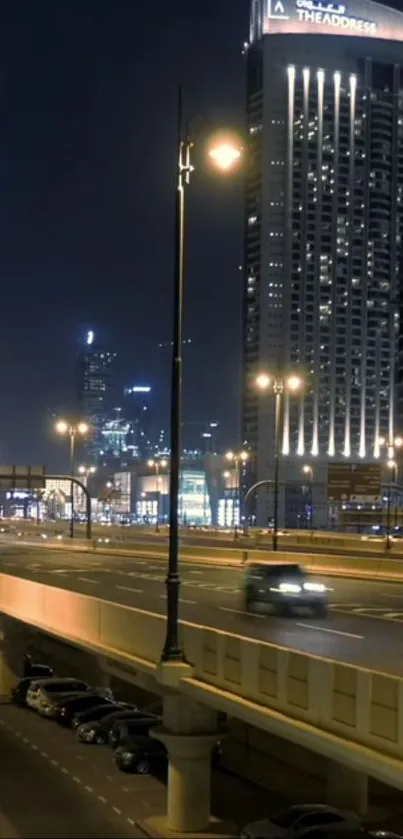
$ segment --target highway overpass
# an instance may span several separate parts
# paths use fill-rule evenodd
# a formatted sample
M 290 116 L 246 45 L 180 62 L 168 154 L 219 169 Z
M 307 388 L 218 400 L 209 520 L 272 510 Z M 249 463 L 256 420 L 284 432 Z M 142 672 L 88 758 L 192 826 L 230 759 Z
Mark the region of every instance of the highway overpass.
M 329 759 L 329 797 L 347 800 L 361 810 L 365 806 L 366 778 L 368 774 L 400 789 L 403 785 L 401 766 L 403 744 L 402 715 L 401 643 L 395 640 L 398 617 L 374 619 L 367 614 L 349 612 L 347 608 L 370 609 L 374 584 L 364 582 L 364 605 L 355 607 L 352 598 L 355 581 L 341 581 L 340 597 L 346 611 L 335 611 L 329 624 L 302 619 L 271 621 L 240 615 L 238 602 L 240 578 L 234 576 L 234 569 L 214 569 L 208 574 L 195 566 L 186 569 L 181 601 L 184 648 L 190 667 L 157 667 L 165 631 L 163 577 L 161 566 L 151 567 L 140 559 L 107 566 L 107 557 L 84 566 L 77 555 L 44 554 L 43 561 L 29 551 L 25 555 L 10 551 L 1 561 L 8 573 L 0 576 L 0 611 L 94 652 L 108 669 L 128 674 L 142 685 L 158 684 L 165 695 L 165 732 L 175 772 L 170 775 L 169 823 L 179 829 L 201 830 L 208 816 L 208 796 L 189 812 L 186 802 L 191 790 L 182 776 L 208 778 L 208 749 L 217 732 L 215 715 L 218 710 L 313 750 Z M 390 594 L 392 606 L 382 606 L 397 617 L 403 604 L 402 588 L 391 585 L 383 594 Z M 14 678 L 3 656 L 3 679 Z M 14 648 L 20 643 L 14 632 Z M 194 773 L 188 769 L 193 760 Z

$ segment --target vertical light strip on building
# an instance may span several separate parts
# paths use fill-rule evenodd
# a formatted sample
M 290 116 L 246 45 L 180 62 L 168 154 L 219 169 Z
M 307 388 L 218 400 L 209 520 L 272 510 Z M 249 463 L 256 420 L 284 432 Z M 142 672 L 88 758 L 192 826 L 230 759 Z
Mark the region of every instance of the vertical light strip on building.
M 338 200 L 339 156 L 340 110 L 340 95 L 341 75 L 339 71 L 334 71 L 334 122 L 333 145 L 333 187 L 332 210 L 333 215 L 332 228 L 332 267 L 331 274 L 332 278 L 331 301 L 331 330 L 329 354 L 329 382 L 330 386 L 329 403 L 329 427 L 328 456 L 335 456 L 335 425 L 336 403 L 336 352 L 337 316 L 336 312 L 337 306 L 337 234 Z
M 286 222 L 286 232 L 284 246 L 284 276 L 282 294 L 284 318 L 285 362 L 288 365 L 290 358 L 289 346 L 290 336 L 290 310 L 292 281 L 291 277 L 292 273 L 292 206 L 293 184 L 293 155 L 295 80 L 295 67 L 290 65 L 287 69 L 288 83 L 287 137 L 286 184 L 285 196 L 286 204 L 285 210 Z M 290 453 L 290 409 L 288 395 L 286 395 L 284 401 L 284 416 L 282 452 L 286 456 Z
M 381 378 L 381 333 L 380 329 L 377 329 L 376 336 L 375 361 L 375 412 L 374 435 L 374 457 L 379 459 L 380 453 L 380 400 Z
M 351 416 L 352 344 L 352 276 L 353 264 L 352 260 L 353 210 L 354 172 L 355 136 L 356 87 L 357 83 L 356 76 L 352 75 L 350 79 L 349 137 L 349 174 L 348 181 L 349 203 L 347 240 L 348 246 L 347 287 L 346 312 L 347 332 L 346 341 L 345 399 L 345 425 L 344 456 L 351 457 Z M 365 454 L 365 438 L 363 444 Z M 360 456 L 361 454 L 361 442 L 360 444 Z
M 389 439 L 394 440 L 396 364 L 396 348 L 397 340 L 395 316 L 397 312 L 397 306 L 396 302 L 399 292 L 397 285 L 397 250 L 396 245 L 397 223 L 397 199 L 398 177 L 398 166 L 399 162 L 397 153 L 392 154 L 391 201 L 390 248 L 389 277 L 390 286 L 389 295 L 389 343 L 390 347 L 389 376 Z M 392 149 L 397 150 L 399 146 L 398 133 L 398 112 L 394 107 L 393 116 L 393 126 Z M 394 65 L 393 93 L 397 99 L 399 94 L 400 82 L 400 68 Z
M 306 214 L 308 190 L 308 165 L 309 161 L 308 148 L 309 97 L 310 73 L 309 68 L 304 68 L 302 73 L 303 77 L 303 148 L 302 171 L 303 201 L 302 199 L 303 213 L 301 234 L 301 249 L 300 308 L 300 329 L 299 333 L 300 337 L 299 343 L 300 349 L 300 362 L 305 366 L 306 360 L 306 337 L 305 304 L 307 265 L 306 240 Z M 302 393 L 300 400 L 297 455 L 304 455 L 305 449 L 304 396 Z
M 313 415 L 311 455 L 316 456 L 319 452 L 319 395 L 321 387 L 320 348 L 320 310 L 321 290 L 320 286 L 321 256 L 321 233 L 322 211 L 322 194 L 323 190 L 322 173 L 323 147 L 323 123 L 324 101 L 324 86 L 325 74 L 323 69 L 317 69 L 317 173 L 316 216 L 315 259 L 316 275 L 314 281 L 314 346 L 313 369 Z

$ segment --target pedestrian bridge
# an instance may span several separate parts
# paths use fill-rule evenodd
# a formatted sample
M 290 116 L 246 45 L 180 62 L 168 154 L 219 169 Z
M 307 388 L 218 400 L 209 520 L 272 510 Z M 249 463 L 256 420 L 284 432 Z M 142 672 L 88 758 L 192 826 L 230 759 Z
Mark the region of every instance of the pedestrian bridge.
M 173 730 L 182 743 L 207 732 L 207 719 L 211 727 L 212 712 L 221 712 L 319 753 L 329 759 L 328 781 L 345 804 L 346 795 L 361 810 L 365 808 L 366 780 L 368 775 L 396 788 L 403 789 L 403 679 L 290 650 L 270 644 L 187 622 L 181 621 L 181 636 L 187 665 L 159 665 L 160 657 L 165 637 L 165 618 L 160 615 L 13 576 L 0 573 L 0 612 L 8 616 L 101 656 L 110 672 L 130 674 L 131 679 L 150 689 L 160 687 L 172 709 L 172 700 L 178 697 L 190 707 L 205 708 L 206 718 L 187 716 L 186 731 L 181 731 L 171 716 L 171 728 L 161 733 L 171 758 Z M 186 785 L 172 797 L 168 792 L 169 825 L 176 830 L 202 830 L 202 814 L 194 827 L 196 815 L 186 810 Z M 7 664 L 8 637 L 4 635 L 1 675 L 3 682 L 13 676 Z M 189 778 L 189 758 L 182 755 Z M 179 766 L 177 754 L 173 759 Z

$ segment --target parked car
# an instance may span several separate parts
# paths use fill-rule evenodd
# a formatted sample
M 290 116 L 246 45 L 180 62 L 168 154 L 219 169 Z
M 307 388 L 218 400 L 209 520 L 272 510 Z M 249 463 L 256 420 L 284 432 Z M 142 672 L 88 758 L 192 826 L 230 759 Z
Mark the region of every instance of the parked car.
M 327 613 L 327 591 L 325 585 L 314 581 L 304 571 L 302 567 L 297 564 L 249 563 L 246 568 L 244 584 L 243 605 L 244 611 L 250 612 L 258 605 L 263 606 L 271 613 L 284 615 L 302 607 L 309 608 L 317 617 L 325 617 Z
M 166 769 L 168 757 L 166 748 L 161 742 L 147 734 L 141 734 L 130 737 L 122 742 L 114 751 L 114 761 L 121 772 L 147 774 L 151 772 L 162 771 Z M 221 742 L 218 741 L 212 752 L 212 760 L 213 766 L 218 765 L 222 756 Z
M 57 706 L 54 717 L 61 724 L 67 727 L 71 726 L 75 715 L 83 711 L 90 709 L 95 709 L 99 706 L 104 706 L 107 704 L 112 707 L 112 701 L 106 698 L 95 691 L 63 697 L 57 702 Z
M 307 804 L 305 805 L 294 805 L 282 811 L 270 819 L 265 819 L 247 824 L 241 832 L 241 839 L 299 839 L 306 838 L 306 830 L 315 828 L 325 830 L 325 828 L 331 829 L 334 833 L 345 833 L 359 830 L 363 823 L 355 814 L 337 809 L 321 804 Z
M 54 700 L 59 697 L 64 693 L 84 692 L 92 688 L 84 681 L 73 678 L 62 678 L 54 677 L 47 679 L 33 680 L 27 692 L 26 701 L 27 705 L 32 709 L 42 712 L 46 715 L 46 709 L 52 705 Z
M 129 705 L 128 703 L 109 701 L 105 700 L 104 704 L 99 705 L 96 707 L 93 706 L 74 714 L 72 721 L 72 728 L 76 730 L 80 726 L 85 724 L 99 721 L 113 712 L 113 710 L 119 711 L 120 710 L 129 710 L 133 711 L 134 706 Z
M 299 835 L 299 839 L 344 839 L 371 839 L 403 839 L 403 834 L 399 834 L 390 831 L 376 830 L 370 830 L 363 828 L 352 831 L 348 829 L 336 831 L 333 829 L 329 829 L 318 827 L 313 827 L 303 831 Z
M 27 703 L 27 694 L 29 689 L 33 682 L 37 680 L 37 676 L 24 676 L 19 682 L 12 690 L 12 702 L 17 705 L 21 707 L 26 707 Z
M 120 720 L 132 719 L 136 717 L 144 719 L 145 713 L 133 706 L 133 709 L 121 710 L 115 711 L 99 721 L 92 720 L 79 726 L 77 730 L 78 739 L 82 742 L 88 744 L 105 745 L 108 741 L 108 735 L 114 723 Z
M 147 733 L 150 728 L 160 725 L 163 720 L 159 717 L 149 714 L 145 715 L 114 722 L 108 734 L 108 743 L 111 748 L 115 749 L 124 742 L 133 737 Z
M 114 760 L 119 770 L 128 773 L 132 773 L 147 774 L 151 772 L 165 769 L 167 764 L 167 752 L 165 746 L 159 741 L 147 735 L 141 735 L 129 739 L 123 744 L 117 747 L 114 752 Z

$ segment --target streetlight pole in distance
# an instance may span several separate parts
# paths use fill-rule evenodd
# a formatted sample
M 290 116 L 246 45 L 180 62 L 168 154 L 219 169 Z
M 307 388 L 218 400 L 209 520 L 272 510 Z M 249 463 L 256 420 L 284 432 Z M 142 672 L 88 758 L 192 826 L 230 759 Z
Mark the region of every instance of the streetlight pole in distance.
M 396 449 L 401 449 L 403 446 L 403 439 L 400 435 L 395 438 L 388 440 L 382 436 L 378 441 L 379 446 L 386 446 L 388 458 L 386 463 L 389 473 L 387 496 L 386 538 L 385 546 L 386 550 L 390 550 L 391 546 L 391 499 L 392 483 L 397 481 L 397 472 Z
M 285 392 L 295 393 L 301 390 L 303 386 L 303 382 L 302 378 L 295 374 L 291 374 L 284 376 L 272 376 L 265 373 L 261 373 L 256 377 L 255 384 L 262 392 L 271 390 L 274 394 L 275 398 L 275 417 L 274 440 L 274 505 L 273 516 L 272 547 L 273 551 L 278 551 L 278 529 L 279 483 L 280 443 L 282 419 L 283 415 L 283 398 Z
M 164 468 L 168 465 L 168 461 L 165 459 L 158 460 L 151 459 L 146 463 L 150 468 L 154 468 L 155 472 L 156 480 L 156 524 L 155 531 L 158 533 L 160 529 L 159 527 L 160 497 L 159 486 L 160 486 L 159 482 L 160 468 Z
M 240 505 L 240 484 L 241 470 L 240 468 L 241 464 L 246 462 L 248 458 L 248 453 L 244 451 L 236 452 L 230 451 L 225 454 L 226 459 L 232 462 L 235 468 L 235 495 L 233 509 L 233 517 L 232 515 L 233 522 L 234 538 L 237 539 L 239 535 L 237 526 L 241 524 Z M 239 520 L 237 522 L 237 514 Z
M 166 637 L 162 654 L 162 661 L 183 661 L 183 654 L 179 640 L 179 590 L 180 586 L 179 565 L 179 513 L 178 509 L 179 497 L 182 405 L 182 366 L 184 287 L 185 210 L 185 194 L 193 168 L 191 161 L 191 151 L 193 144 L 189 136 L 184 130 L 182 90 L 178 89 L 177 107 L 177 180 L 175 196 L 175 224 L 173 326 L 171 388 L 170 431 L 170 492 L 168 570 L 166 581 L 167 601 L 167 614 Z M 241 150 L 233 144 L 220 142 L 210 149 L 208 155 L 212 163 L 224 172 L 229 171 L 241 157 Z
M 55 426 L 57 432 L 62 435 L 68 435 L 70 442 L 70 476 L 74 478 L 75 472 L 76 442 L 77 436 L 85 436 L 89 430 L 88 424 L 84 422 L 79 422 L 75 424 L 70 424 L 64 420 L 59 420 Z M 74 485 L 71 481 L 71 505 L 70 528 L 70 538 L 74 539 Z
M 303 474 L 308 476 L 310 485 L 310 506 L 311 510 L 310 515 L 310 528 L 313 532 L 313 468 L 309 464 L 305 464 L 302 468 Z

